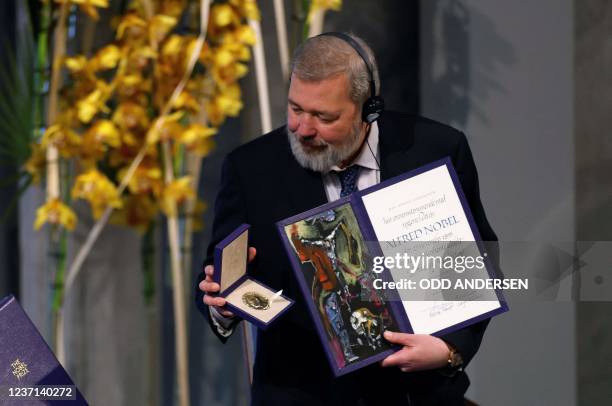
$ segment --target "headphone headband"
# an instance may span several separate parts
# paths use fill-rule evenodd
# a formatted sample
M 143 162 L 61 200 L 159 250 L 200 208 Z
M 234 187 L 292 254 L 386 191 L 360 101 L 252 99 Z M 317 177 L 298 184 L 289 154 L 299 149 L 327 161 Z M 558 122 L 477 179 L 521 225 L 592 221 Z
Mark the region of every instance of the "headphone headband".
M 371 97 L 376 97 L 376 89 L 374 77 L 373 70 L 368 60 L 366 52 L 363 49 L 355 39 L 348 35 L 342 32 L 328 32 L 320 34 L 320 36 L 332 36 L 340 39 L 344 41 L 350 45 L 354 49 L 364 62 L 366 66 L 369 75 L 369 79 L 371 92 Z
M 371 92 L 371 96 L 365 101 L 362 107 L 362 120 L 370 124 L 377 120 L 384 109 L 384 101 L 381 96 L 376 96 L 376 86 L 373 69 L 368 60 L 366 52 L 364 50 L 355 39 L 345 33 L 339 32 L 327 32 L 317 35 L 320 36 L 332 36 L 342 40 L 353 48 L 365 63 L 369 76 L 369 84 Z

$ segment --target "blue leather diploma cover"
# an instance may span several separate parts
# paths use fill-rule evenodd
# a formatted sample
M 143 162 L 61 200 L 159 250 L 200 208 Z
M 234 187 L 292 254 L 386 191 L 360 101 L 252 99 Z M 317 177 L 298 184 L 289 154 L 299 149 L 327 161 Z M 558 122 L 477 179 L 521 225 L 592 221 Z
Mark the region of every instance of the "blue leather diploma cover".
M 298 282 L 333 371 L 337 377 L 383 359 L 398 349 L 382 337 L 385 330 L 420 334 L 443 335 L 506 311 L 508 308 L 499 290 L 459 290 L 460 299 L 449 299 L 437 285 L 463 275 L 460 268 L 452 265 L 459 256 L 447 256 L 451 264 L 448 270 L 440 270 L 443 257 L 453 247 L 461 247 L 456 251 L 469 259 L 480 260 L 481 267 L 466 273 L 482 282 L 494 279 L 493 270 L 479 244 L 480 237 L 451 160 L 447 158 L 427 165 L 277 223 L 278 230 L 283 241 Z M 409 269 L 394 265 L 394 259 L 409 258 L 435 265 Z M 425 255 L 425 247 L 434 255 Z M 400 291 L 402 283 L 409 287 Z
M 40 334 L 33 323 L 13 296 L 8 296 L 0 300 L 0 404 L 20 406 L 36 404 L 59 405 L 87 405 L 87 403 Z

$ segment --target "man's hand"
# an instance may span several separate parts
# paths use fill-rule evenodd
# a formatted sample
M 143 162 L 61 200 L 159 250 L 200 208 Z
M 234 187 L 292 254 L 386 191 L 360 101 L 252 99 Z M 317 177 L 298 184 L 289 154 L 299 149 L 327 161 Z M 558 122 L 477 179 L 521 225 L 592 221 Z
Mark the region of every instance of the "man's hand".
M 212 277 L 214 273 L 214 265 L 207 265 L 204 270 L 206 276 L 204 280 L 200 282 L 199 289 L 204 292 L 203 302 L 210 306 L 214 306 L 220 314 L 226 317 L 234 317 L 233 313 L 223 308 L 226 303 L 225 299 L 216 295 L 220 288 L 218 283 L 213 282 Z M 252 247 L 249 247 L 248 258 L 249 264 L 256 257 L 256 249 Z
M 441 339 L 433 336 L 422 334 L 411 334 L 386 331 L 383 338 L 392 343 L 402 345 L 402 349 L 384 359 L 381 363 L 382 367 L 397 366 L 404 372 L 410 372 L 440 368 L 446 366 L 449 358 L 450 352 L 448 345 Z

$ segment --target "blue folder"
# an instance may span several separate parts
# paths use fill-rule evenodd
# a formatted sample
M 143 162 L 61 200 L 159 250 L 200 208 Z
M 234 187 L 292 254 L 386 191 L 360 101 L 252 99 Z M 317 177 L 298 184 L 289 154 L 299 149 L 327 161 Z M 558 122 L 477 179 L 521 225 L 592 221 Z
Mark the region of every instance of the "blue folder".
M 60 364 L 49 347 L 16 299 L 11 295 L 0 300 L 0 404 L 20 406 L 28 404 L 81 406 L 88 404 L 76 387 L 70 377 Z M 68 387 L 73 389 L 61 389 Z

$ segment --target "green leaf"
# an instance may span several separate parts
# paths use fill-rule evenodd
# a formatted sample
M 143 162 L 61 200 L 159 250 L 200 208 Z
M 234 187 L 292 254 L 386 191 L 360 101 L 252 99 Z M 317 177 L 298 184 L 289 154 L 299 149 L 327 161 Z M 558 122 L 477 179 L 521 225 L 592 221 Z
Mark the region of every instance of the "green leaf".
M 34 100 L 34 65 L 36 50 L 29 15 L 26 24 L 17 24 L 15 47 L 11 45 L 5 37 L 2 42 L 2 46 L 5 64 L 0 65 L 0 159 L 8 162 L 14 166 L 21 167 L 28 158 L 30 153 L 30 144 L 33 140 L 34 128 L 33 112 Z M 30 14 L 26 3 L 26 13 Z

